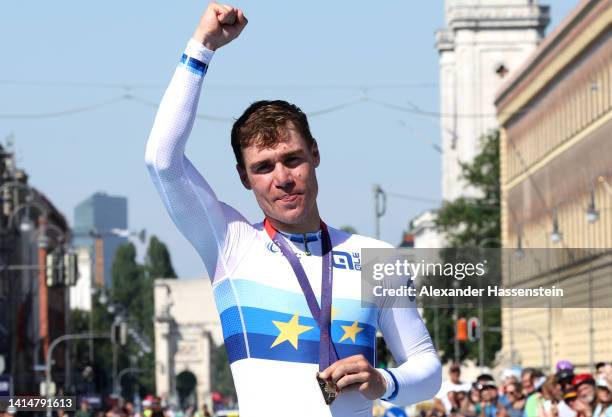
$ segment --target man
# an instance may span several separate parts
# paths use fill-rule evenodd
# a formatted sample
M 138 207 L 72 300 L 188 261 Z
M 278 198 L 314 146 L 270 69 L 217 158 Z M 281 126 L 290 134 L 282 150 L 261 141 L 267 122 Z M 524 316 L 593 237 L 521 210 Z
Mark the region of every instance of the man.
M 595 381 L 591 375 L 586 373 L 584 374 L 579 374 L 574 376 L 572 383 L 573 387 L 576 391 L 577 396 L 572 405 L 572 409 L 578 413 L 578 417 L 591 417 L 592 415 L 595 403 Z
M 146 161 L 152 178 L 174 222 L 201 255 L 211 280 L 242 416 L 371 416 L 372 400 L 382 398 L 408 404 L 431 398 L 440 387 L 440 364 L 428 333 L 415 308 L 362 308 L 360 296 L 360 252 L 363 247 L 391 247 L 383 242 L 343 232 L 324 224 L 320 217 L 316 200 L 318 187 L 315 169 L 320 163 L 319 147 L 310 132 L 306 116 L 295 106 L 282 101 L 263 101 L 252 104 L 232 127 L 231 140 L 240 179 L 246 189 L 252 190 L 265 218 L 264 222 L 252 225 L 235 209 L 217 199 L 212 189 L 183 153 L 193 124 L 203 79 L 215 51 L 237 37 L 248 22 L 241 10 L 212 2 L 203 14 L 160 105 L 147 146 Z M 386 370 L 373 368 L 377 328 L 381 330 L 399 367 Z
M 479 374 L 474 385 L 479 392 L 480 400 L 475 406 L 476 415 L 480 417 L 494 417 L 497 415 L 498 405 L 498 390 L 493 377 L 489 374 Z
M 468 392 L 470 389 L 470 383 L 465 383 L 460 379 L 461 373 L 460 364 L 454 363 L 449 366 L 449 379 L 443 382 L 440 391 L 436 394 L 436 398 L 439 398 L 444 406 L 446 414 L 450 413 L 453 407 L 453 402 L 450 397 L 459 392 Z
M 573 371 L 574 368 L 572 366 L 571 370 L 565 369 L 561 369 L 555 374 L 555 378 L 558 388 L 561 393 L 565 393 L 572 392 L 572 381 L 574 376 Z M 576 413 L 569 405 L 565 399 L 564 399 L 559 402 L 557 407 L 558 411 L 559 417 L 575 417 Z M 570 394 L 569 398 L 576 398 L 571 396 Z
M 537 379 L 541 378 L 542 374 L 537 370 L 533 368 L 524 368 L 521 373 L 521 383 L 523 387 L 523 393 L 527 398 L 536 392 L 536 388 L 535 384 Z
M 597 394 L 597 404 L 595 409 L 593 413 L 593 417 L 612 417 L 612 394 L 610 385 L 608 381 L 604 378 L 600 378 L 596 380 Z
M 598 379 L 604 378 L 605 380 L 605 371 L 607 364 L 604 362 L 599 362 L 595 364 L 595 378 Z
M 93 413 L 90 407 L 89 401 L 85 398 L 81 399 L 80 408 L 75 414 L 75 417 L 92 417 Z

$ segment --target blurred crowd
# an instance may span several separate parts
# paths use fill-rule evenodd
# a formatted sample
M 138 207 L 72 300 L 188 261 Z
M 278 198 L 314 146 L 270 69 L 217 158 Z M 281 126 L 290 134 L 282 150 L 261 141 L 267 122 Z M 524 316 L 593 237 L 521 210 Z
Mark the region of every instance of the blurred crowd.
M 142 411 L 137 410 L 131 402 L 121 403 L 117 402 L 108 405 L 102 409 L 93 409 L 87 400 L 81 400 L 79 409 L 74 415 L 74 417 L 212 417 L 213 415 L 209 410 L 205 403 L 199 411 L 193 406 L 188 406 L 185 410 L 175 407 L 164 405 L 160 399 L 151 395 L 147 395 L 142 402 Z M 65 414 L 57 417 L 70 417 Z
M 457 365 L 452 365 L 449 369 L 449 378 L 443 382 L 441 389 L 434 400 L 434 407 L 422 412 L 422 417 L 612 417 L 612 365 L 608 363 L 596 363 L 595 374 L 581 373 L 575 372 L 574 366 L 571 362 L 564 360 L 557 362 L 555 374 L 545 375 L 535 368 L 525 368 L 520 371 L 510 370 L 504 371 L 498 383 L 491 374 L 480 374 L 474 382 L 465 382 L 461 380 L 461 368 Z

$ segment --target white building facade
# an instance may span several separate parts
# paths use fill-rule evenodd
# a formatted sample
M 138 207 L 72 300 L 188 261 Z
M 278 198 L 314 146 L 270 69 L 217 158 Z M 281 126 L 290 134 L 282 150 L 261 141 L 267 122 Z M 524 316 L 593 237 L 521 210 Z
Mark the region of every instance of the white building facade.
M 78 261 L 78 278 L 75 286 L 70 287 L 70 310 L 78 309 L 86 311 L 91 311 L 92 305 L 92 285 L 93 263 L 90 247 L 82 246 L 75 249 Z
M 442 172 L 442 188 L 443 200 L 452 201 L 459 197 L 476 195 L 475 191 L 467 188 L 461 179 L 460 162 L 471 162 L 480 149 L 480 138 L 490 130 L 497 128 L 494 95 L 511 73 L 517 69 L 537 46 L 543 37 L 545 28 L 549 21 L 548 6 L 540 6 L 537 0 L 445 0 L 446 28 L 436 33 L 436 46 L 439 52 L 440 72 L 441 133 L 443 153 Z

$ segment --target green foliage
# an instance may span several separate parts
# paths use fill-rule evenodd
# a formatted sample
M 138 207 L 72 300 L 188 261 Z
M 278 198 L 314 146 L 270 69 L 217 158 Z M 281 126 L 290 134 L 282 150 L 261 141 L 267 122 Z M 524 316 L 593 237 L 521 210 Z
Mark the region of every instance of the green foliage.
M 479 192 L 479 197 L 461 197 L 454 201 L 445 203 L 438 213 L 437 220 L 437 228 L 445 234 L 450 248 L 499 248 L 501 236 L 500 221 L 500 183 L 499 160 L 499 131 L 493 131 L 481 138 L 481 151 L 470 164 L 462 164 L 462 176 L 468 185 Z M 424 317 L 429 330 L 437 344 L 437 349 L 442 352 L 442 361 L 454 359 L 454 345 L 455 323 L 452 317 L 453 310 L 439 308 L 436 315 L 433 308 L 424 308 Z M 497 351 L 501 348 L 501 337 L 498 333 L 485 332 L 484 338 L 485 364 L 491 364 Z M 484 310 L 482 327 L 498 327 L 501 322 L 501 313 L 499 308 L 489 308 Z M 463 342 L 460 347 L 460 359 L 478 359 L 478 342 Z M 458 308 L 458 317 L 478 317 L 478 308 Z
M 340 226 L 340 230 L 344 231 L 351 234 L 358 234 L 357 230 L 352 226 L 350 225 L 346 225 L 341 227 Z
M 236 402 L 236 394 L 226 349 L 225 345 L 221 345 L 216 347 L 213 353 L 213 385 L 216 391 L 220 392 L 225 398 L 233 398 Z
M 155 278 L 177 278 L 176 274 L 172 266 L 170 254 L 165 244 L 160 241 L 156 236 L 152 236 L 149 242 L 149 246 L 147 252 L 147 265 L 149 269 L 149 274 Z
M 462 164 L 462 176 L 466 182 L 480 193 L 480 197 L 461 197 L 451 202 L 446 202 L 439 211 L 436 222 L 439 230 L 445 232 L 449 240 L 449 246 L 454 248 L 475 247 L 483 247 L 492 248 L 499 247 L 501 235 L 500 230 L 500 185 L 499 162 L 499 131 L 495 131 L 481 138 L 481 152 L 476 156 L 471 164 Z
M 111 271 L 112 279 L 112 287 L 110 298 L 112 304 L 121 308 L 122 314 L 128 318 L 129 326 L 137 330 L 154 350 L 154 308 L 153 291 L 154 279 L 159 277 L 172 278 L 176 277 L 166 245 L 153 235 L 148 246 L 146 263 L 142 265 L 137 262 L 135 246 L 130 243 L 121 246 L 117 249 Z M 126 346 L 118 346 L 118 363 L 117 370 L 135 366 L 144 370 L 141 374 L 125 376 L 122 380 L 122 393 L 125 398 L 131 398 L 137 385 L 141 395 L 155 392 L 155 365 L 154 352 L 147 354 L 140 352 L 140 347 L 130 337 Z M 112 373 L 112 343 L 95 341 L 93 385 L 87 389 L 107 394 L 112 391 L 111 381 Z M 96 295 L 93 305 L 93 332 L 109 332 L 115 317 L 107 311 L 107 307 L 101 304 Z M 89 313 L 77 310 L 71 312 L 72 332 L 83 333 L 89 331 Z M 87 342 L 79 342 L 75 352 L 79 369 L 83 369 L 89 362 Z

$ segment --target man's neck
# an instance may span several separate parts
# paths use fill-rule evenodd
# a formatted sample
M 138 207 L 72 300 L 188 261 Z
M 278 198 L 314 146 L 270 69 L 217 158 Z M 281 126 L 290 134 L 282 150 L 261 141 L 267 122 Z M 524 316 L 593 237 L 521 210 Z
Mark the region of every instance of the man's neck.
M 318 213 L 318 210 L 315 209 L 314 213 L 307 221 L 297 224 L 287 224 L 279 221 L 268 216 L 268 220 L 273 227 L 278 231 L 290 234 L 298 234 L 313 233 L 319 231 L 321 227 L 321 220 Z

